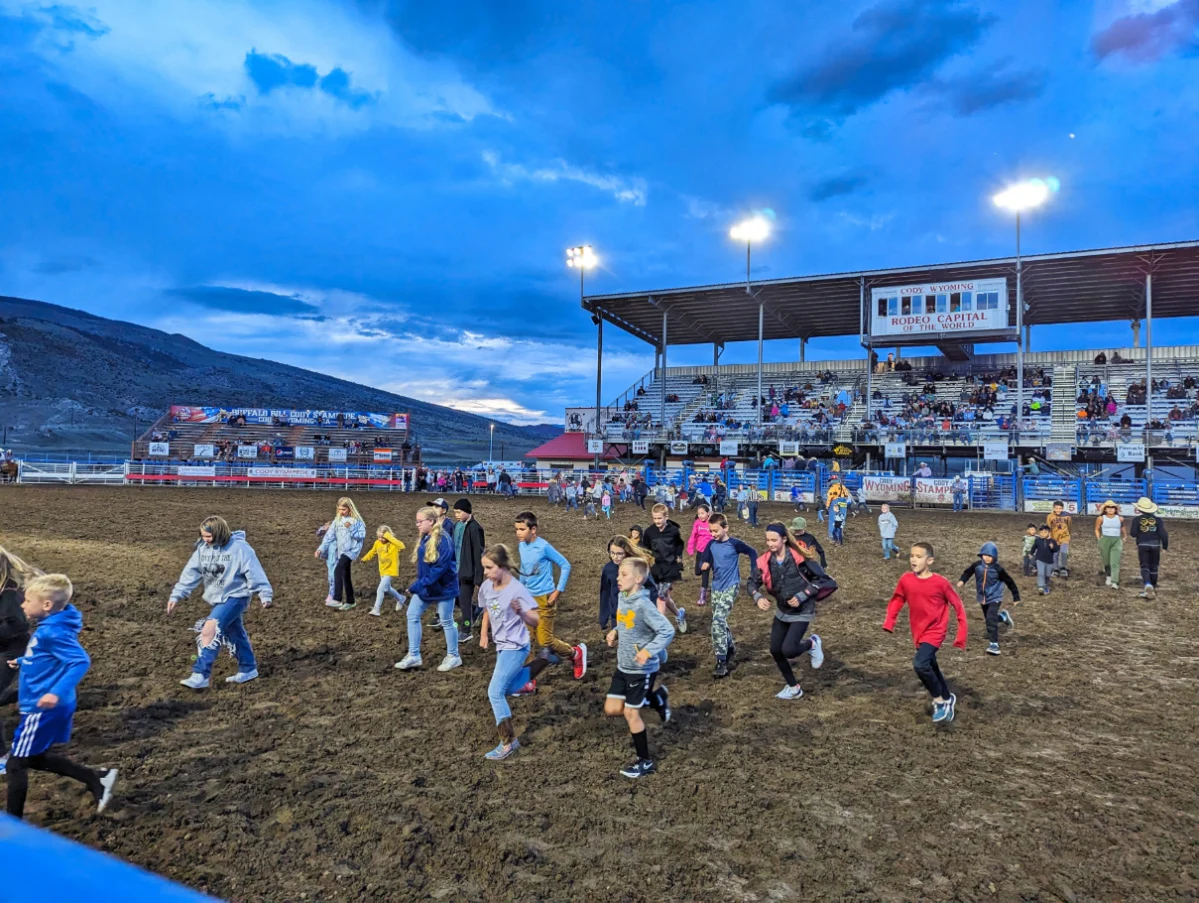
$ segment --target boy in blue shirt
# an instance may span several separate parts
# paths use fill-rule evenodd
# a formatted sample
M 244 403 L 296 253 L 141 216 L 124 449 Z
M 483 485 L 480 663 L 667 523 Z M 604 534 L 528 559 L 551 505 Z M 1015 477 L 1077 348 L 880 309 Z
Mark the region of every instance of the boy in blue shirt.
M 756 551 L 742 541 L 729 535 L 727 519 L 723 514 L 713 514 L 708 520 L 713 539 L 701 554 L 700 563 L 701 571 L 712 570 L 712 608 L 711 637 L 716 659 L 716 665 L 713 676 L 720 679 L 729 675 L 728 663 L 735 656 L 735 646 L 728 625 L 728 619 L 740 587 L 739 555 L 747 555 L 753 569 L 757 556 Z
M 533 512 L 525 511 L 516 516 L 514 526 L 519 549 L 520 567 L 519 579 L 538 604 L 539 620 L 535 630 L 530 631 L 530 653 L 535 639 L 543 649 L 560 658 L 567 658 L 573 663 L 575 680 L 585 676 L 587 665 L 587 646 L 582 643 L 573 646 L 558 638 L 554 632 L 558 600 L 566 586 L 571 570 L 570 562 L 544 539 L 539 537 L 537 517 Z M 556 586 L 553 579 L 553 567 L 556 563 L 559 568 L 559 577 Z
M 28 789 L 28 770 L 32 769 L 69 777 L 86 785 L 97 801 L 101 813 L 110 802 L 118 770 L 96 771 L 49 752 L 51 747 L 69 741 L 76 704 L 76 687 L 90 666 L 90 660 L 77 638 L 83 621 L 80 612 L 68 603 L 74 591 L 70 580 L 62 573 L 34 577 L 26 583 L 22 608 L 29 623 L 38 625 L 23 656 L 8 665 L 20 667 L 18 704 L 20 711 L 20 723 L 14 736 L 7 764 L 7 813 L 17 818 L 22 818 Z

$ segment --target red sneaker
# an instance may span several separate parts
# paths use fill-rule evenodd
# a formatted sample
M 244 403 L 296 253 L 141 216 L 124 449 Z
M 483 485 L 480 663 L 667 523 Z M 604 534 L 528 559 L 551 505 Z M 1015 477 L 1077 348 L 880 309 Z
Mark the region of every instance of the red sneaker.
M 537 693 L 536 680 L 530 680 L 518 690 L 510 695 L 514 697 L 518 697 L 526 695 L 531 695 Z
M 576 680 L 580 679 L 585 675 L 587 668 L 587 646 L 581 643 L 574 647 L 574 655 L 572 660 L 574 667 L 574 677 Z

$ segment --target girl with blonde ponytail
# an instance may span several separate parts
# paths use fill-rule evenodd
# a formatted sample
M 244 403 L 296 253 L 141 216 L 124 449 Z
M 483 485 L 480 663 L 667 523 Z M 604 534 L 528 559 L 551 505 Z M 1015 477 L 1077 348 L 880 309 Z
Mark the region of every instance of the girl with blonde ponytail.
M 410 599 L 408 607 L 408 654 L 394 667 L 407 671 L 422 667 L 421 643 L 422 633 L 421 617 L 429 606 L 436 606 L 447 643 L 447 654 L 437 669 L 445 673 L 462 665 L 458 647 L 458 630 L 453 618 L 453 608 L 459 590 L 454 546 L 452 539 L 441 527 L 438 510 L 432 507 L 423 507 L 416 513 L 416 526 L 421 538 L 413 553 L 412 560 L 418 566 L 416 579 L 409 589 Z
M 325 604 L 340 611 L 349 611 L 356 607 L 355 597 L 351 574 L 351 565 L 360 555 L 366 535 L 365 524 L 354 503 L 349 497 L 342 497 L 338 502 L 334 519 L 315 555 L 319 559 L 329 554 L 336 555 L 332 598 Z

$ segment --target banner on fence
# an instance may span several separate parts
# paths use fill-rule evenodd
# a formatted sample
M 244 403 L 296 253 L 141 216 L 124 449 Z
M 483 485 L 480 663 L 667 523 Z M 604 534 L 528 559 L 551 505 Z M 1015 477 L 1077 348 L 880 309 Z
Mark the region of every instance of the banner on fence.
M 648 440 L 632 440 L 632 453 L 636 455 L 641 455 L 648 454 L 649 448 L 649 444 Z
M 334 462 L 345 463 L 347 460 L 347 449 L 343 448 L 331 447 L 327 450 L 327 460 L 332 463 Z
M 791 502 L 791 497 L 790 490 L 774 490 L 773 496 L 773 500 L 777 502 Z M 806 504 L 814 504 L 815 500 L 815 496 L 813 491 L 801 491 L 799 494 L 799 500 Z
M 889 459 L 901 459 L 906 458 L 907 452 L 906 447 L 906 443 L 900 442 L 887 442 L 885 445 L 885 457 Z
M 252 466 L 248 468 L 247 473 L 249 477 L 275 477 L 291 479 L 314 479 L 318 472 L 313 468 Z
M 390 449 L 375 448 L 373 452 L 373 463 L 390 463 L 393 459 L 393 451 Z
M 157 457 L 168 457 L 170 452 L 169 442 L 149 442 L 149 455 Z
M 719 444 L 719 453 L 723 456 L 734 456 L 738 455 L 739 449 L 739 445 L 738 441 L 732 440 L 721 440 Z
M 298 460 L 315 460 L 315 447 L 300 446 L 295 448 L 295 458 Z
M 983 444 L 983 459 L 989 461 L 1007 461 L 1010 455 L 1008 442 L 1006 441 L 985 441 Z
M 689 448 L 687 441 L 671 441 L 670 446 L 670 451 L 672 455 L 687 455 Z
M 1132 463 L 1145 461 L 1145 447 L 1143 443 L 1122 443 L 1117 445 L 1116 449 L 1118 462 Z
M 1134 504 L 1130 502 L 1120 502 L 1118 505 L 1118 513 L 1122 516 L 1132 516 L 1134 512 Z M 1103 512 L 1102 506 L 1104 501 L 1092 502 L 1088 504 L 1088 513 L 1097 516 L 1101 515 Z
M 211 458 L 215 457 L 216 452 L 214 444 L 195 444 L 193 448 L 193 457 L 198 458 Z
M 790 457 L 799 455 L 800 451 L 800 443 L 797 441 L 779 441 L 779 451 L 780 455 Z
M 942 504 L 949 505 L 953 504 L 952 479 L 936 478 L 916 478 L 915 483 L 914 500 L 915 504 Z
M 1024 505 L 1025 512 L 1036 513 L 1051 513 L 1056 500 L 1046 499 L 1026 499 Z M 1065 501 L 1065 513 L 1073 515 L 1078 513 L 1078 504 L 1074 501 Z
M 587 446 L 587 452 L 590 454 L 601 454 L 604 449 L 604 441 L 601 439 L 588 439 L 586 444 Z
M 1046 444 L 1046 460 L 1053 462 L 1068 462 L 1072 460 L 1073 452 L 1073 447 L 1071 443 L 1058 443 L 1050 442 Z
M 216 467 L 211 465 L 206 466 L 188 465 L 184 465 L 177 468 L 177 474 L 181 477 L 212 477 L 216 475 Z
M 901 477 L 887 477 L 863 476 L 862 483 L 869 501 L 906 501 L 910 499 L 912 486 L 910 478 Z
M 258 447 L 255 445 L 239 445 L 237 448 L 237 457 L 240 459 L 256 459 L 258 456 Z
M 284 446 L 274 448 L 274 456 L 276 460 L 294 460 L 295 455 L 295 451 L 294 447 Z
M 1199 519 L 1199 506 L 1165 505 L 1159 505 L 1157 513 L 1163 518 L 1194 520 Z
M 217 423 L 226 422 L 231 418 L 244 416 L 247 424 L 283 425 L 321 425 L 340 428 L 343 424 L 347 427 L 382 429 L 408 429 L 410 415 L 398 413 L 376 413 L 353 411 L 302 410 L 258 408 L 225 408 L 209 406 L 170 406 L 170 416 L 173 422 L 194 423 Z

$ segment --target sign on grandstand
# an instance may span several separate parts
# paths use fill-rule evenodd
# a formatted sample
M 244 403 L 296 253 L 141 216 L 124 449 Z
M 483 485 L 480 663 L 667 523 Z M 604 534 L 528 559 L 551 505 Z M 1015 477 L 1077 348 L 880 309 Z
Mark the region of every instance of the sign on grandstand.
M 601 454 L 604 449 L 604 441 L 601 439 L 588 439 L 586 443 L 588 454 Z
M 329 462 L 343 463 L 347 461 L 347 451 L 344 447 L 340 448 L 336 447 L 330 447 L 327 451 L 327 458 Z
M 885 477 L 863 476 L 862 483 L 869 501 L 907 501 L 911 498 L 912 484 L 910 479 L 905 477 Z
M 900 442 L 887 442 L 885 445 L 885 457 L 888 459 L 903 459 L 907 457 L 906 443 Z
M 779 455 L 789 457 L 798 456 L 800 452 L 800 443 L 797 441 L 779 441 Z
M 373 454 L 373 459 L 374 463 L 390 463 L 393 457 L 393 453 L 391 449 L 375 448 Z
M 1024 505 L 1024 511 L 1032 513 L 1052 513 L 1053 507 L 1057 500 L 1049 499 L 1026 499 Z M 1078 503 L 1075 501 L 1069 501 L 1063 500 L 1065 513 L 1074 515 L 1078 513 Z
M 1146 456 L 1144 443 L 1121 443 L 1116 445 L 1117 461 L 1129 463 L 1144 462 Z
M 1070 443 L 1055 443 L 1051 442 L 1046 444 L 1046 460 L 1053 462 L 1068 462 L 1072 460 L 1073 456 L 1073 445 Z
M 565 432 L 574 432 L 595 433 L 595 407 L 574 407 L 565 409 Z
M 195 444 L 193 448 L 193 457 L 198 458 L 211 458 L 215 457 L 215 446 L 212 444 Z
M 276 460 L 294 460 L 294 447 L 281 446 L 274 449 L 274 455 Z
M 216 468 L 212 465 L 203 466 L 191 465 L 178 466 L 177 473 L 179 477 L 213 477 L 216 473 Z
M 1009 459 L 1010 453 L 1008 441 L 1004 440 L 999 441 L 991 440 L 983 442 L 983 459 L 990 461 L 1004 461 Z
M 376 413 L 355 411 L 302 410 L 258 408 L 225 408 L 210 406 L 188 406 L 174 405 L 169 409 L 172 422 L 195 423 L 221 423 L 235 417 L 244 417 L 247 424 L 278 425 L 321 425 L 340 428 L 341 426 L 374 429 L 394 429 L 407 430 L 409 426 L 409 415 L 405 413 Z
M 315 448 L 308 446 L 299 446 L 295 448 L 295 458 L 298 460 L 315 460 Z
M 871 336 L 912 336 L 1008 330 L 1007 282 L 1006 277 L 875 288 L 871 289 Z
M 258 447 L 255 445 L 239 445 L 237 448 L 237 457 L 240 459 L 256 459 L 258 456 Z
M 672 455 L 686 455 L 689 450 L 689 444 L 685 441 L 671 441 L 670 446 L 670 451 Z
M 255 466 L 248 468 L 248 476 L 257 478 L 270 477 L 293 479 L 315 479 L 317 470 L 310 468 Z
M 648 454 L 649 448 L 649 444 L 648 440 L 632 440 L 632 453 L 639 455 Z
M 170 453 L 169 442 L 149 442 L 149 455 L 156 457 L 168 457 Z
M 739 451 L 739 443 L 734 440 L 721 440 L 719 444 L 719 453 L 723 456 L 736 456 Z

